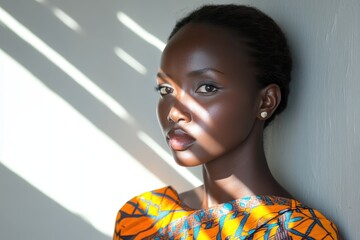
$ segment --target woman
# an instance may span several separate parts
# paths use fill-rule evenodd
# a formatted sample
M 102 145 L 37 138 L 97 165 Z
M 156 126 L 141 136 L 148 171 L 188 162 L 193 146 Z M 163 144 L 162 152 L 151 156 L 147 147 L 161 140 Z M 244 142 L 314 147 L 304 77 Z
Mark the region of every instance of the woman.
M 273 20 L 255 8 L 235 5 L 211 5 L 202 7 L 178 22 L 170 35 L 167 45 L 162 55 L 157 81 L 157 89 L 161 95 L 158 105 L 158 118 L 168 144 L 178 165 L 189 167 L 202 165 L 204 185 L 180 194 L 170 186 L 142 194 L 128 201 L 120 210 L 117 217 L 114 239 L 337 239 L 337 228 L 333 223 L 316 210 L 307 207 L 293 198 L 273 177 L 268 167 L 263 147 L 263 130 L 286 106 L 291 76 L 292 61 L 285 37 L 280 29 Z

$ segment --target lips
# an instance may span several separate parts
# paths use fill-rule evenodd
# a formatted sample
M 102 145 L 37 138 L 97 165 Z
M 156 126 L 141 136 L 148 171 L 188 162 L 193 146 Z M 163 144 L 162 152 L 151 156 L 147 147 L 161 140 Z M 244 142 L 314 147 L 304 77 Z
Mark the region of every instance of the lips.
M 195 141 L 195 139 L 185 132 L 183 129 L 179 128 L 173 128 L 168 132 L 167 136 L 167 140 L 169 145 L 173 150 L 178 151 L 183 151 L 189 148 Z

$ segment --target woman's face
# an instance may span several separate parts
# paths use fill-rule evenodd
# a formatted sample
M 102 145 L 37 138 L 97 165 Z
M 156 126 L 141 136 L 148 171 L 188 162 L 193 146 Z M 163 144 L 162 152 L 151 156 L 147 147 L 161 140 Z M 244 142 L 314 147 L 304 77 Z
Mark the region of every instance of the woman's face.
M 178 164 L 185 166 L 194 166 L 209 162 L 227 155 L 236 149 L 243 147 L 256 121 L 260 102 L 260 89 L 256 86 L 255 71 L 251 65 L 250 60 L 245 53 L 244 48 L 236 34 L 222 27 L 198 23 L 185 26 L 173 36 L 167 45 L 162 55 L 160 68 L 157 79 L 158 87 L 161 96 L 159 100 L 157 112 L 159 121 L 167 141 Z

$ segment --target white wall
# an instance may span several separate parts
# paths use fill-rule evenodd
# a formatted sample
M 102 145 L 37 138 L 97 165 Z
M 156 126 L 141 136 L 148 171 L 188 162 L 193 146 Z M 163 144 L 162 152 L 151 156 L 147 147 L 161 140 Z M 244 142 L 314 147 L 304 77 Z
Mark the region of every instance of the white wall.
M 126 26 L 127 18 L 118 19 L 120 11 L 164 43 L 175 21 L 193 8 L 209 1 L 172 0 L 134 1 L 0 0 L 0 94 L 1 98 L 0 125 L 0 239 L 50 239 L 86 239 L 110 239 L 116 211 L 127 199 L 140 192 L 170 184 L 182 191 L 199 183 L 199 169 L 174 168 L 168 154 L 156 120 L 155 111 L 157 95 L 153 90 L 155 75 L 161 51 L 158 46 L 145 41 Z M 356 120 L 360 119 L 359 44 L 360 2 L 356 0 L 341 1 L 335 0 L 301 1 L 259 0 L 255 1 L 213 1 L 217 3 L 244 3 L 256 6 L 274 18 L 286 32 L 293 50 L 295 65 L 288 109 L 266 131 L 266 148 L 271 169 L 280 182 L 296 197 L 321 211 L 336 222 L 346 239 L 360 239 L 360 230 L 354 226 L 360 225 L 360 212 L 356 205 L 360 199 L 359 179 L 360 131 Z M 145 67 L 135 70 L 116 55 L 115 48 L 121 48 Z M 71 28 L 59 19 L 59 8 L 77 22 Z

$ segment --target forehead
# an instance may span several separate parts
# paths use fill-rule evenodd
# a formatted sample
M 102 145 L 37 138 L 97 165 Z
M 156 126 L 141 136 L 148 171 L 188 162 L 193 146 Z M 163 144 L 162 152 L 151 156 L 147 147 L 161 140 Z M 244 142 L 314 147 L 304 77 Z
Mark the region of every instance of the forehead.
M 160 69 L 169 75 L 180 70 L 187 72 L 205 68 L 213 68 L 225 73 L 233 75 L 242 74 L 249 71 L 251 67 L 249 58 L 246 53 L 246 46 L 242 43 L 241 38 L 237 33 L 225 27 L 201 23 L 190 23 L 181 28 L 169 41 L 162 55 Z

